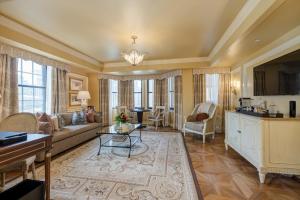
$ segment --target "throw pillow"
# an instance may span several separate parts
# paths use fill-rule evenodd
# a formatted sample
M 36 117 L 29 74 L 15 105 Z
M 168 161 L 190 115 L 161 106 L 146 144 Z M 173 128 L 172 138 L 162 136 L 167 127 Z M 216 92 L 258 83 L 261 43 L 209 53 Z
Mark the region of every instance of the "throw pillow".
M 97 123 L 102 123 L 102 112 L 97 112 L 94 114 L 94 119 L 96 120 L 93 120 Z
M 58 125 L 60 130 L 62 130 L 63 129 L 65 125 L 65 121 L 62 115 L 58 114 L 56 115 L 58 119 Z
M 49 122 L 51 127 L 52 133 L 54 130 L 54 125 L 52 121 L 50 116 L 45 113 L 42 113 L 38 119 L 39 122 Z
M 51 134 L 53 134 L 52 127 L 51 123 L 49 122 L 39 122 L 39 131 L 41 131 L 45 134 L 53 135 Z
M 60 129 L 58 124 L 58 120 L 57 116 L 52 116 L 51 119 L 54 126 L 54 130 L 57 131 L 61 130 Z
M 95 121 L 95 115 L 94 117 L 95 113 L 95 112 L 91 110 L 89 110 L 86 114 L 86 118 L 88 123 L 94 123 Z
M 86 118 L 85 113 L 81 111 L 82 112 L 74 112 L 72 116 L 72 124 L 75 125 L 85 124 L 86 122 Z
M 186 122 L 193 122 L 198 121 L 196 119 L 196 115 L 191 115 L 189 116 L 188 116 L 186 120 L 188 121 Z
M 196 116 L 196 121 L 202 121 L 209 118 L 209 115 L 206 113 L 198 113 Z

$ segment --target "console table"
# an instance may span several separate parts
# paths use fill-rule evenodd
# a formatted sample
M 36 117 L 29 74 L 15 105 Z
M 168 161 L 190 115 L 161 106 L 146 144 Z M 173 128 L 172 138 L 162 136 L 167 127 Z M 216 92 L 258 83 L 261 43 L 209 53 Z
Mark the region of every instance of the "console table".
M 273 118 L 257 117 L 235 112 L 227 111 L 225 120 L 226 124 L 225 137 L 225 143 L 227 151 L 229 146 L 232 148 L 257 168 L 259 176 L 260 182 L 264 183 L 266 173 L 278 173 L 296 175 L 300 175 L 300 158 L 299 154 L 300 150 L 300 118 L 289 118 L 285 117 L 281 118 Z
M 46 199 L 49 200 L 50 198 L 50 170 L 51 154 L 50 152 L 52 144 L 52 136 L 43 134 L 28 134 L 27 136 L 27 140 L 2 147 L 0 147 L 0 166 L 4 166 L 19 160 L 22 160 L 37 154 L 41 152 L 45 152 L 45 187 Z

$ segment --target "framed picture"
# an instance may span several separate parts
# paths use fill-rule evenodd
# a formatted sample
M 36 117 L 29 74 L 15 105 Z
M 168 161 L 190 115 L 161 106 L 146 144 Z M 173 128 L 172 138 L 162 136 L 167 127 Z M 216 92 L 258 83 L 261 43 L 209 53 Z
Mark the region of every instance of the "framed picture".
M 72 78 L 70 78 L 69 87 L 70 85 L 70 90 L 73 91 L 78 91 L 83 90 L 83 80 Z
M 81 105 L 81 101 L 77 99 L 77 93 L 70 93 L 69 96 L 69 102 L 70 106 L 80 106 Z

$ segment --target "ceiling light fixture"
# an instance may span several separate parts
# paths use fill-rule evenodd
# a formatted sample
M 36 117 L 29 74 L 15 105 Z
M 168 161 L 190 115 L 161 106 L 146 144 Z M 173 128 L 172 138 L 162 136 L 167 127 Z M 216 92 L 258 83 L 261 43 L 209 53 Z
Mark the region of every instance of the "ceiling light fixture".
M 131 50 L 127 53 L 122 53 L 123 58 L 132 65 L 135 66 L 142 62 L 144 58 L 144 56 L 145 54 L 140 52 L 137 50 L 135 48 L 136 41 L 138 37 L 134 35 L 130 38 L 133 40 L 132 45 L 132 50 Z

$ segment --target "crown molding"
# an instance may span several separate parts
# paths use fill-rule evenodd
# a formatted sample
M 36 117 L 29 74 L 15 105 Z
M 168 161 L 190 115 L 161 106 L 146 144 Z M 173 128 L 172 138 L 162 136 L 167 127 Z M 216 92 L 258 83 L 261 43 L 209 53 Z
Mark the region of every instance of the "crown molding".
M 0 12 L 0 26 L 1 26 L 10 30 L 20 33 L 25 36 L 33 39 L 43 43 L 68 54 L 86 62 L 96 67 L 100 67 L 104 64 L 98 60 L 79 51 L 61 42 L 30 27 L 22 23 L 7 16 Z M 6 39 L 10 39 L 12 38 L 8 38 Z M 4 37 L 6 36 L 1 36 Z
M 140 65 L 145 66 L 162 65 L 167 64 L 175 64 L 190 63 L 205 62 L 209 62 L 209 58 L 207 57 L 193 57 L 189 58 L 181 58 L 169 59 L 151 60 L 147 60 L 143 61 Z M 112 62 L 110 63 L 104 63 L 104 68 L 117 67 L 130 67 L 131 65 L 127 62 Z
M 226 52 L 230 46 L 240 38 L 244 37 L 246 35 L 257 25 L 284 2 L 287 0 L 250 0 L 252 1 L 247 1 L 243 7 L 234 19 L 210 53 L 208 57 L 211 62 L 211 65 L 217 65 L 217 64 L 224 52 Z

